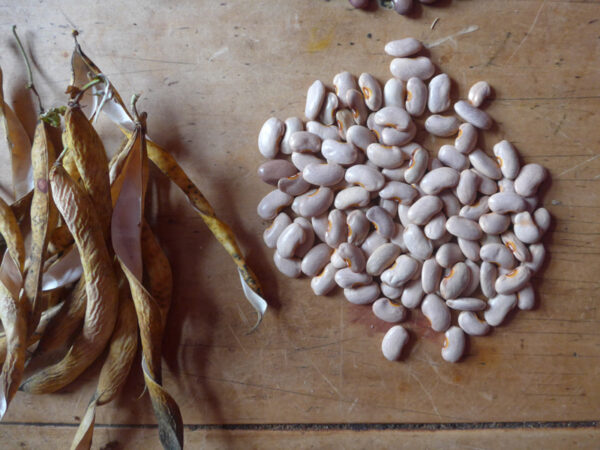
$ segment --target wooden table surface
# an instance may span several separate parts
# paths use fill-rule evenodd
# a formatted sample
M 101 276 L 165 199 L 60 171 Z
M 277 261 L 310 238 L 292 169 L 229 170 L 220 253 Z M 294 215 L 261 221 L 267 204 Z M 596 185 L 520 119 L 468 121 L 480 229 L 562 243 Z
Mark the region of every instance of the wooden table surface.
M 233 227 L 250 262 L 264 284 L 270 308 L 258 331 L 247 334 L 255 316 L 243 297 L 235 267 L 179 191 L 158 176 L 155 228 L 172 262 L 176 284 L 165 344 L 165 385 L 179 403 L 185 423 L 187 448 L 488 448 L 594 448 L 600 445 L 597 423 L 600 400 L 600 302 L 598 274 L 600 258 L 600 1 L 555 0 L 441 0 L 438 7 L 422 7 L 409 19 L 382 8 L 366 12 L 350 9 L 346 0 L 286 2 L 276 0 L 149 2 L 98 2 L 25 0 L 0 4 L 0 56 L 6 96 L 32 132 L 35 122 L 31 100 L 24 88 L 24 70 L 9 29 L 15 23 L 35 61 L 36 82 L 47 105 L 64 104 L 69 75 L 70 29 L 78 28 L 82 46 L 125 97 L 142 92 L 140 107 L 149 113 L 148 134 L 169 148 L 210 200 L 219 215 Z M 381 356 L 380 343 L 386 329 L 367 308 L 348 304 L 339 291 L 328 297 L 314 297 L 306 278 L 290 280 L 277 272 L 261 237 L 266 224 L 255 215 L 256 204 L 270 190 L 255 175 L 262 160 L 256 146 L 258 131 L 266 117 L 302 116 L 306 89 L 317 78 L 329 85 L 337 71 L 370 72 L 383 82 L 390 77 L 383 47 L 387 41 L 413 35 L 429 44 L 432 61 L 455 81 L 453 98 L 464 97 L 471 84 L 484 78 L 494 87 L 495 97 L 487 109 L 498 125 L 480 141 L 487 151 L 502 137 L 514 142 L 525 162 L 536 162 L 548 167 L 552 179 L 544 190 L 543 205 L 553 214 L 553 226 L 544 241 L 550 254 L 542 272 L 533 280 L 540 303 L 534 311 L 520 312 L 489 336 L 472 339 L 466 358 L 459 364 L 444 363 L 439 354 L 443 337 L 428 330 L 420 313 L 414 313 L 408 323 L 414 342 L 404 362 L 390 363 Z M 99 368 L 98 362 L 77 382 L 56 394 L 40 397 L 19 393 L 0 427 L 1 448 L 67 448 L 94 388 Z M 117 400 L 98 409 L 94 448 L 159 448 L 154 419 L 138 365 Z M 116 148 L 116 131 L 106 122 L 99 123 L 111 152 Z M 421 142 L 434 152 L 444 141 L 427 138 Z

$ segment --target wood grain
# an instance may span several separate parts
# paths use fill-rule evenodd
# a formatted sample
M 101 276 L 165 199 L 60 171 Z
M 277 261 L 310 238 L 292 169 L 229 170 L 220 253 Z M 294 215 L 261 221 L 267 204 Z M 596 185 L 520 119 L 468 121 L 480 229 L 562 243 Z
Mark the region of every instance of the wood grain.
M 243 297 L 233 264 L 178 191 L 159 175 L 154 192 L 155 227 L 173 265 L 176 287 L 165 343 L 165 384 L 179 402 L 186 424 L 332 423 L 438 423 L 516 421 L 597 420 L 600 401 L 600 327 L 598 269 L 600 265 L 600 128 L 598 124 L 600 73 L 600 3 L 594 2 L 519 0 L 442 1 L 440 7 L 421 7 L 411 20 L 381 8 L 367 13 L 350 9 L 345 1 L 278 2 L 273 0 L 168 3 L 148 0 L 144 8 L 112 0 L 96 2 L 26 0 L 12 5 L 1 5 L 0 63 L 4 72 L 6 96 L 33 132 L 32 101 L 24 89 L 24 69 L 10 37 L 10 25 L 16 23 L 35 60 L 35 79 L 47 105 L 61 105 L 69 78 L 70 29 L 77 27 L 84 50 L 105 71 L 124 97 L 141 92 L 140 107 L 148 112 L 148 134 L 170 149 L 236 233 L 272 304 L 259 330 L 247 335 L 254 316 Z M 419 312 L 407 322 L 414 340 L 406 362 L 388 363 L 378 349 L 386 328 L 366 308 L 347 304 L 340 292 L 327 297 L 314 297 L 306 279 L 290 280 L 277 272 L 261 237 L 266 224 L 256 217 L 255 206 L 269 190 L 254 174 L 262 160 L 255 146 L 259 128 L 268 116 L 286 117 L 303 114 L 305 90 L 317 78 L 329 84 L 337 71 L 368 72 L 385 82 L 390 59 L 382 52 L 385 41 L 411 35 L 436 45 L 428 50 L 434 62 L 455 80 L 453 96 L 464 98 L 471 84 L 483 78 L 494 87 L 494 98 L 487 108 L 498 124 L 480 142 L 487 151 L 502 137 L 516 143 L 524 162 L 538 162 L 549 168 L 552 180 L 544 190 L 543 202 L 555 222 L 545 240 L 550 255 L 542 273 L 534 280 L 539 304 L 534 311 L 517 313 L 488 337 L 472 339 L 467 357 L 461 364 L 446 364 L 440 357 L 441 336 L 431 332 Z M 75 384 L 54 395 L 37 398 L 19 393 L 5 420 L 15 423 L 77 423 L 93 389 L 98 372 L 98 363 Z M 140 374 L 136 369 L 116 402 L 98 409 L 98 424 L 154 424 Z M 41 438 L 68 443 L 72 428 L 36 428 L 33 436 L 17 425 L 0 427 L 5 439 L 16 436 L 32 448 Z M 100 429 L 98 444 L 132 434 L 149 448 L 155 444 L 152 430 Z M 231 438 L 251 448 L 277 446 L 275 434 L 242 432 Z M 229 432 L 188 433 L 186 439 L 218 448 L 229 446 Z M 485 431 L 490 438 L 543 439 L 548 431 Z M 351 447 L 368 434 L 334 433 L 315 438 L 325 448 L 337 439 Z M 473 446 L 479 431 L 447 432 L 439 442 Z M 583 439 L 588 448 L 597 431 L 551 431 L 562 439 Z M 99 121 L 110 152 L 118 146 L 118 134 L 107 122 Z M 418 137 L 433 153 L 446 140 Z M 306 434 L 285 434 L 302 448 Z M 412 433 L 415 445 L 420 442 L 421 433 Z M 478 30 L 457 35 L 472 25 Z M 384 447 L 394 439 L 382 436 Z

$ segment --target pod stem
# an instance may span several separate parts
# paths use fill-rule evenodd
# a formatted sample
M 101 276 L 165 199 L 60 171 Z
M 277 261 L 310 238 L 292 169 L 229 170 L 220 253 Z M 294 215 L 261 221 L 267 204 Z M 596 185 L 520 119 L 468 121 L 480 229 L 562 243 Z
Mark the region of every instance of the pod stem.
M 38 101 L 40 115 L 44 113 L 44 109 L 42 103 L 41 98 L 33 82 L 33 77 L 30 62 L 26 52 L 18 35 L 16 29 L 16 25 L 13 25 L 12 30 L 20 52 L 24 60 L 26 67 L 28 78 L 28 82 L 26 88 L 31 90 L 35 95 Z

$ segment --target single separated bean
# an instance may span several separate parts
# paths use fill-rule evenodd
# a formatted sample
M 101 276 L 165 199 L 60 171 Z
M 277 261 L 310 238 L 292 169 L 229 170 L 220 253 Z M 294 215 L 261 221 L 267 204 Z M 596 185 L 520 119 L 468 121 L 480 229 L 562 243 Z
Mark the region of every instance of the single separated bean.
M 400 325 L 395 325 L 388 330 L 384 336 L 381 345 L 381 349 L 384 356 L 388 361 L 395 361 L 401 358 L 403 350 L 409 339 L 409 335 L 405 328 Z
M 369 304 L 372 303 L 379 297 L 380 293 L 379 285 L 376 283 L 372 283 L 367 285 L 366 285 L 355 288 L 348 288 L 344 289 L 344 295 L 347 300 L 351 303 L 359 305 Z
M 476 336 L 482 336 L 488 333 L 490 329 L 489 325 L 486 321 L 480 320 L 474 312 L 470 311 L 461 311 L 458 316 L 458 324 L 463 331 L 469 335 Z
M 394 77 L 398 78 L 403 81 L 407 81 L 411 78 L 416 77 L 425 80 L 432 77 L 435 71 L 435 67 L 429 58 L 422 56 L 414 58 L 394 58 L 390 64 L 390 71 Z
M 421 41 L 411 37 L 402 39 L 391 41 L 387 43 L 384 48 L 385 53 L 393 57 L 407 57 L 412 55 L 420 51 L 423 47 Z
M 281 178 L 288 177 L 294 175 L 297 171 L 295 167 L 289 161 L 277 159 L 267 161 L 259 166 L 258 171 L 258 175 L 262 181 L 268 184 L 276 185 Z
M 470 170 L 463 170 L 460 174 L 459 182 L 456 188 L 456 195 L 460 202 L 464 205 L 470 205 L 476 200 L 478 187 L 480 182 L 480 178 L 476 174 Z
M 483 261 L 480 267 L 480 284 L 483 295 L 488 298 L 494 298 L 497 294 L 495 290 L 495 284 L 498 274 L 498 269 L 496 265 L 490 262 Z
M 333 201 L 334 195 L 332 190 L 327 187 L 320 187 L 310 191 L 297 198 L 299 200 L 298 207 L 300 215 L 311 218 L 315 216 L 319 216 L 327 211 Z
M 333 251 L 326 243 L 320 243 L 313 247 L 303 258 L 301 264 L 301 271 L 308 276 L 313 277 L 322 272 L 324 268 L 330 261 L 331 255 Z
M 487 130 L 491 128 L 493 122 L 490 116 L 484 111 L 475 107 L 466 101 L 460 100 L 454 104 L 454 109 L 457 114 L 465 121 L 480 129 Z
M 428 117 L 425 122 L 424 126 L 427 131 L 435 136 L 444 137 L 448 137 L 453 135 L 457 133 L 460 125 L 459 121 L 456 117 L 452 116 L 446 116 L 435 114 Z
M 538 164 L 526 164 L 521 169 L 515 180 L 514 186 L 516 193 L 524 197 L 529 197 L 535 195 L 540 185 L 545 179 L 547 176 L 547 170 L 542 166 Z
M 442 357 L 445 361 L 453 363 L 458 362 L 463 355 L 466 344 L 466 336 L 462 329 L 456 326 L 451 326 L 445 333 L 445 337 L 443 346 L 441 352 Z
M 526 211 L 515 214 L 513 217 L 513 230 L 518 239 L 527 244 L 537 243 L 543 234 L 534 221 L 530 213 Z
M 416 77 L 412 77 L 407 81 L 406 88 L 406 100 L 405 107 L 407 112 L 412 116 L 417 117 L 423 114 L 427 105 L 427 100 L 428 92 L 427 87 L 423 81 Z
M 429 84 L 429 92 L 427 105 L 430 112 L 434 114 L 440 113 L 446 111 L 450 106 L 450 96 L 451 80 L 447 74 L 442 73 L 432 78 Z
M 429 154 L 427 150 L 419 146 L 412 150 L 407 168 L 404 172 L 404 178 L 407 183 L 411 184 L 419 182 L 423 176 L 427 168 L 429 158 Z
M 393 302 L 389 298 L 383 297 L 376 300 L 372 305 L 372 310 L 374 315 L 381 320 L 390 323 L 396 323 L 401 322 L 405 319 L 406 315 L 406 308 L 402 304 Z
M 484 320 L 491 326 L 499 326 L 504 320 L 509 312 L 516 306 L 517 302 L 516 295 L 513 294 L 509 295 L 505 295 L 499 294 L 488 301 L 488 308 L 484 313 Z
M 265 220 L 273 220 L 281 210 L 292 203 L 293 197 L 277 189 L 268 193 L 259 203 L 257 207 L 257 212 L 260 217 Z
M 383 96 L 381 87 L 379 83 L 371 74 L 367 73 L 363 73 L 359 76 L 358 83 L 362 91 L 366 105 L 370 110 L 375 111 L 379 110 L 381 108 L 383 101 Z
M 527 283 L 523 288 L 516 292 L 517 300 L 517 305 L 520 310 L 531 310 L 535 305 L 535 292 L 531 284 L 532 283 Z
M 482 149 L 476 149 L 469 154 L 469 160 L 475 170 L 486 176 L 495 180 L 498 180 L 502 178 L 502 173 L 500 168 L 497 162 L 486 154 Z
M 435 294 L 432 293 L 425 296 L 425 297 L 421 305 L 421 310 L 424 316 L 429 320 L 431 327 L 434 331 L 441 332 L 445 331 L 450 327 L 451 321 L 451 316 L 450 311 L 443 300 Z
M 305 109 L 305 116 L 310 120 L 314 120 L 317 118 L 323 104 L 325 98 L 326 92 L 324 84 L 319 80 L 315 80 L 308 89 L 307 93 Z
M 388 199 L 397 201 L 403 205 L 410 205 L 413 201 L 417 194 L 417 190 L 411 186 L 405 183 L 394 181 L 390 181 L 386 183 L 384 188 L 379 192 L 379 196 L 384 199 Z
M 442 267 L 436 262 L 435 258 L 430 258 L 423 262 L 421 273 L 421 281 L 423 290 L 426 294 L 430 294 L 434 292 L 438 289 L 441 278 L 442 272 Z
M 471 104 L 476 107 L 480 107 L 483 101 L 491 95 L 491 88 L 489 84 L 485 81 L 477 81 L 469 90 L 468 95 L 468 99 Z
M 454 187 L 458 184 L 459 178 L 459 173 L 454 169 L 447 167 L 443 167 L 432 170 L 423 176 L 420 182 L 420 186 L 426 194 L 430 195 L 439 193 L 445 189 Z
M 513 181 L 517 176 L 520 169 L 520 165 L 518 155 L 516 150 L 510 142 L 504 140 L 494 145 L 493 151 L 504 177 Z
M 272 159 L 276 156 L 279 150 L 281 140 L 285 132 L 285 125 L 279 118 L 271 117 L 264 123 L 259 133 L 258 140 L 258 147 L 260 152 L 265 158 Z
M 283 258 L 291 258 L 294 256 L 298 246 L 304 242 L 307 238 L 303 228 L 297 223 L 293 222 L 283 230 L 277 240 L 277 253 Z

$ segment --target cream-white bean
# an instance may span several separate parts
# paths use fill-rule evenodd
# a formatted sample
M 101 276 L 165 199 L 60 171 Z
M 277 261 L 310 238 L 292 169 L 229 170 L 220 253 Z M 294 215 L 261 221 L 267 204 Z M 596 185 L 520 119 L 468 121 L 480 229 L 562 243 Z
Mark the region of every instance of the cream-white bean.
M 348 168 L 345 174 L 345 180 L 350 184 L 356 184 L 361 186 L 371 192 L 381 190 L 385 183 L 385 178 L 377 169 L 363 164 L 359 164 Z
M 325 97 L 321 110 L 319 114 L 319 119 L 323 124 L 328 126 L 336 124 L 336 113 L 339 106 L 339 102 L 338 98 L 336 94 L 332 92 L 328 92 Z
M 431 255 L 433 251 L 433 246 L 430 240 L 426 238 L 423 232 L 419 226 L 412 224 L 410 224 L 405 227 L 403 234 L 404 242 L 412 256 L 416 257 L 417 259 L 424 260 L 428 259 Z
M 471 104 L 476 107 L 479 108 L 486 98 L 488 98 L 491 94 L 491 88 L 489 84 L 485 81 L 477 81 L 469 90 L 468 95 L 468 99 Z
M 384 188 L 379 192 L 379 196 L 384 199 L 388 199 L 397 201 L 402 205 L 410 205 L 413 201 L 417 195 L 416 189 L 409 185 L 405 183 L 394 181 L 390 181 L 386 183 Z
M 277 240 L 277 253 L 284 258 L 292 258 L 294 255 L 298 246 L 306 240 L 306 236 L 303 228 L 298 223 L 290 223 L 281 233 Z
M 325 242 L 325 235 L 328 228 L 328 214 L 324 212 L 324 214 L 317 216 L 311 218 L 311 223 L 314 231 L 317 236 L 321 241 Z
M 391 217 L 395 217 L 397 213 L 398 206 L 397 202 L 393 200 L 385 199 L 380 198 L 379 202 L 379 206 L 380 206 L 385 210 L 386 210 Z
M 297 248 L 294 255 L 302 259 L 308 252 L 313 247 L 315 239 L 315 234 L 312 226 L 310 221 L 303 217 L 296 217 L 293 222 L 301 226 L 303 230 L 305 235 L 305 240 Z
M 278 182 L 281 178 L 292 176 L 297 172 L 296 168 L 287 160 L 276 159 L 267 161 L 259 166 L 257 172 L 262 181 L 268 184 L 276 186 Z
M 388 330 L 384 336 L 381 345 L 382 352 L 385 358 L 390 361 L 395 361 L 400 359 L 404 348 L 409 340 L 409 334 L 407 330 L 400 325 L 395 325 Z
M 441 353 L 443 359 L 448 362 L 455 363 L 459 361 L 464 354 L 466 343 L 466 336 L 462 329 L 456 326 L 451 326 L 445 333 L 445 338 Z
M 366 215 L 367 219 L 372 223 L 376 231 L 380 233 L 384 237 L 389 240 L 394 234 L 395 230 L 395 226 L 392 217 L 388 213 L 388 212 L 381 207 L 376 205 L 377 206 L 373 206 L 367 210 Z
M 502 173 L 500 168 L 497 162 L 489 156 L 481 149 L 476 149 L 469 154 L 469 160 L 475 170 L 486 176 L 495 180 L 498 180 L 502 178 Z
M 370 228 L 370 224 L 363 211 L 357 210 L 353 210 L 348 214 L 346 219 L 347 227 L 347 242 L 356 245 L 361 245 L 367 237 Z
M 303 171 L 304 168 L 310 164 L 322 164 L 326 163 L 326 161 L 318 157 L 313 154 L 307 153 L 293 152 L 291 156 L 292 163 L 299 171 Z
M 527 266 L 521 265 L 505 275 L 500 275 L 496 281 L 495 286 L 496 291 L 500 294 L 509 295 L 507 294 L 512 294 L 522 289 L 530 281 L 533 272 Z
M 281 210 L 292 203 L 293 197 L 277 189 L 268 193 L 259 203 L 257 207 L 257 213 L 263 220 L 273 220 Z
M 322 144 L 321 149 L 322 154 L 329 163 L 335 163 L 341 165 L 349 165 L 354 163 L 357 159 L 358 153 L 355 147 L 351 144 L 329 139 L 325 139 Z
M 416 274 L 420 267 L 416 260 L 405 254 L 403 254 L 397 258 L 392 266 L 381 273 L 381 281 L 391 286 L 396 287 L 402 286 L 412 278 Z
M 365 189 L 359 186 L 353 186 L 341 190 L 337 194 L 335 198 L 334 204 L 335 208 L 342 210 L 347 209 L 351 207 L 363 207 L 368 205 L 370 201 L 370 196 L 369 192 Z
M 344 212 L 337 209 L 330 210 L 328 217 L 328 227 L 325 236 L 325 241 L 331 248 L 337 248 L 341 243 L 346 241 L 348 230 L 347 231 L 346 215 Z
M 411 37 L 409 37 L 398 40 L 391 41 L 386 44 L 384 48 L 385 53 L 393 57 L 407 57 L 412 55 L 420 51 L 423 47 L 421 41 Z
M 485 297 L 490 298 L 495 297 L 497 294 L 495 290 L 495 284 L 498 274 L 498 269 L 496 265 L 492 263 L 483 261 L 480 267 L 480 284 L 482 292 Z
M 335 279 L 335 275 L 338 269 L 334 267 L 333 263 L 328 263 L 325 267 L 321 273 L 311 279 L 311 287 L 315 295 L 326 295 L 337 286 Z
M 408 165 L 404 173 L 404 177 L 406 182 L 410 184 L 416 183 L 420 181 L 424 174 L 427 168 L 429 157 L 427 150 L 419 146 L 413 150 L 409 160 Z
M 286 213 L 282 212 L 276 216 L 272 223 L 263 233 L 263 239 L 268 248 L 275 248 L 277 245 L 277 240 L 282 232 L 286 227 L 292 223 L 290 217 Z
M 480 179 L 478 190 L 481 193 L 488 196 L 493 194 L 498 191 L 498 186 L 496 182 L 492 179 L 482 174 L 475 169 L 471 169 Z
M 402 146 L 412 141 L 416 134 L 417 129 L 415 123 L 411 122 L 408 127 L 406 131 L 401 131 L 395 128 L 388 127 L 384 127 L 381 131 L 380 136 L 380 142 L 385 145 L 391 145 Z
M 506 231 L 509 226 L 511 221 L 509 216 L 492 212 L 481 215 L 479 219 L 479 224 L 481 228 L 485 233 L 497 235 L 502 233 Z
M 330 261 L 331 255 L 333 251 L 326 243 L 320 243 L 315 246 L 306 253 L 301 262 L 301 270 L 306 276 L 314 277 L 320 273 Z
M 406 309 L 402 304 L 393 302 L 389 299 L 385 297 L 383 297 L 376 300 L 372 305 L 372 310 L 374 315 L 381 320 L 390 323 L 396 323 L 401 322 L 405 319 L 406 315 Z
M 447 74 L 442 73 L 432 78 L 429 84 L 429 92 L 427 105 L 430 112 L 434 114 L 440 113 L 445 111 L 451 106 L 450 98 L 451 80 Z
M 289 140 L 292 134 L 298 131 L 304 131 L 304 125 L 301 119 L 297 117 L 290 117 L 285 120 L 284 124 L 285 128 L 285 132 L 281 141 L 280 145 L 280 149 L 282 153 L 288 155 L 293 152 L 289 145 Z
M 458 237 L 457 242 L 459 246 L 461 251 L 466 258 L 471 261 L 476 262 L 480 260 L 480 245 L 478 241 L 465 239 Z
M 353 145 L 364 152 L 366 152 L 368 146 L 373 143 L 377 142 L 375 134 L 368 128 L 364 126 L 360 125 L 352 125 L 346 132 L 346 139 L 349 144 Z
M 360 247 L 368 258 L 373 254 L 376 249 L 385 244 L 390 242 L 378 233 L 379 232 L 374 231 L 369 234 Z
M 447 167 L 443 167 L 432 170 L 423 176 L 420 182 L 420 186 L 426 194 L 430 195 L 439 193 L 445 189 L 454 187 L 458 184 L 459 178 L 459 173 L 454 169 Z
M 327 211 L 333 200 L 334 193 L 330 188 L 324 187 L 319 187 L 308 192 L 298 197 L 298 210 L 300 215 L 310 218 L 315 216 L 319 216 Z
M 306 130 L 318 136 L 323 140 L 327 139 L 340 140 L 339 132 L 337 126 L 332 126 L 324 125 L 317 121 L 310 121 L 306 123 Z
M 529 246 L 528 252 L 530 252 L 531 260 L 523 263 L 528 267 L 535 273 L 539 270 L 543 263 L 545 258 L 545 249 L 543 243 L 537 243 Z
M 461 210 L 461 205 L 459 201 L 455 195 L 449 190 L 445 190 L 438 194 L 439 197 L 442 201 L 444 205 L 444 214 L 448 217 L 454 216 L 459 214 Z
M 527 244 L 537 243 L 543 234 L 536 224 L 530 213 L 526 211 L 515 214 L 513 217 L 513 230 L 518 239 Z
M 384 283 L 380 283 L 380 288 L 383 295 L 388 298 L 392 300 L 396 300 L 400 298 L 404 289 L 404 287 L 398 287 L 398 288 L 390 286 Z
M 370 110 L 375 111 L 379 110 L 381 108 L 383 101 L 383 96 L 381 87 L 379 83 L 371 74 L 367 73 L 362 73 L 358 80 L 358 84 L 362 91 L 366 105 Z
M 491 211 L 501 214 L 512 213 L 516 213 L 524 211 L 527 209 L 527 204 L 521 196 L 515 193 L 509 192 L 499 192 L 490 196 L 488 204 Z
M 517 300 L 515 295 L 503 295 L 501 294 L 489 299 L 488 308 L 484 313 L 484 320 L 491 326 L 499 326 L 504 320 L 510 311 L 516 306 Z
M 366 260 L 364 252 L 358 247 L 353 244 L 345 243 L 341 243 L 337 250 L 338 255 L 345 261 L 348 267 L 352 270 L 356 272 L 364 272 L 366 264 Z
M 310 189 L 311 185 L 303 178 L 301 173 L 297 173 L 291 176 L 282 178 L 278 181 L 277 186 L 279 190 L 293 196 L 297 196 L 303 194 Z
M 471 311 L 462 311 L 458 316 L 458 324 L 463 331 L 469 335 L 474 336 L 482 336 L 488 333 L 490 329 L 489 325 L 486 321 L 479 319 L 475 313 Z
M 438 152 L 438 158 L 441 163 L 446 166 L 453 168 L 458 171 L 464 171 L 468 168 L 470 164 L 468 158 L 464 155 L 456 150 L 454 146 L 450 145 L 443 145 Z
M 460 210 L 458 215 L 467 219 L 477 221 L 484 214 L 488 212 L 489 210 L 488 204 L 489 198 L 488 196 L 483 196 L 478 199 L 474 204 L 468 205 L 463 206 Z
M 395 78 L 391 78 L 385 83 L 383 92 L 384 102 L 384 106 L 393 106 L 404 107 L 405 91 L 404 83 L 400 80 Z
M 422 286 L 424 293 L 429 294 L 434 292 L 438 289 L 442 274 L 442 267 L 436 262 L 435 258 L 430 258 L 423 262 L 421 273 L 421 280 Z
M 535 292 L 531 283 L 527 283 L 523 288 L 516 292 L 517 300 L 517 305 L 520 310 L 531 310 L 535 305 Z
M 372 143 L 367 148 L 367 152 L 366 152 L 368 160 L 379 167 L 391 169 L 400 167 L 404 161 L 405 156 L 399 147 L 383 145 L 378 143 Z
M 485 310 L 487 306 L 486 302 L 480 299 L 472 297 L 460 297 L 462 298 L 452 299 L 446 300 L 446 304 L 449 308 L 460 311 L 481 311 Z
M 385 127 L 391 127 L 403 131 L 407 130 L 412 122 L 412 119 L 405 109 L 397 106 L 385 106 L 375 113 L 374 120 L 376 124 Z
M 416 77 L 425 80 L 431 78 L 435 71 L 435 67 L 429 58 L 422 56 L 421 57 L 411 58 L 399 57 L 401 58 L 394 58 L 390 64 L 390 71 L 394 77 L 398 78 L 403 81 L 407 81 L 411 78 Z
M 353 89 L 358 89 L 358 86 L 355 77 L 349 72 L 346 71 L 336 74 L 333 79 L 333 84 L 335 88 L 335 91 L 339 99 L 342 106 L 347 107 L 346 98 L 346 94 L 348 90 Z
M 436 252 L 435 259 L 438 265 L 444 268 L 452 268 L 456 263 L 465 261 L 465 257 L 457 244 L 453 242 L 442 244 Z
M 475 107 L 466 101 L 460 100 L 454 104 L 454 109 L 457 114 L 465 121 L 480 129 L 487 130 L 491 128 L 493 124 L 491 117 L 484 111 L 480 109 Z
M 400 247 L 400 248 L 404 253 L 408 252 L 408 248 L 405 245 L 403 236 L 404 228 L 401 224 L 395 223 L 394 222 L 395 228 L 395 232 L 393 236 L 391 237 L 390 242 Z
M 410 281 L 406 283 L 403 287 L 403 291 L 401 297 L 401 303 L 407 308 L 412 309 L 417 308 L 420 304 L 423 297 L 425 293 L 424 293 L 421 281 L 419 278 Z
M 319 186 L 332 186 L 337 184 L 344 179 L 345 172 L 342 166 L 334 163 L 328 163 L 324 164 L 308 164 L 302 171 L 302 176 L 306 182 Z
M 380 293 L 379 285 L 376 283 L 373 283 L 355 288 L 348 288 L 344 289 L 344 295 L 347 300 L 351 303 L 359 305 L 369 304 L 372 303 L 379 297 Z
M 355 125 L 354 118 L 352 112 L 348 109 L 341 109 L 336 112 L 336 122 L 338 129 L 339 136 L 343 139 L 348 140 L 346 134 L 349 128 Z
M 446 217 L 441 211 L 431 218 L 425 226 L 423 230 L 426 237 L 431 240 L 437 240 L 442 238 L 446 233 L 445 222 L 446 224 Z
M 440 283 L 440 294 L 445 299 L 453 299 L 459 297 L 469 284 L 470 278 L 470 271 L 466 264 L 462 262 L 458 262 L 450 269 L 447 275 L 443 277 Z
M 451 234 L 457 237 L 470 240 L 477 240 L 481 238 L 482 232 L 477 222 L 460 216 L 451 216 L 446 222 L 446 230 Z
M 398 206 L 398 216 L 400 220 L 402 226 L 405 227 L 412 223 L 410 221 L 408 218 L 408 214 L 409 206 L 401 203 L 399 203 Z
M 310 120 L 315 120 L 318 116 L 322 106 L 325 99 L 326 92 L 324 84 L 319 80 L 315 80 L 308 89 L 307 93 L 305 109 L 305 116 Z
M 475 149 L 477 143 L 478 133 L 477 129 L 469 123 L 464 123 L 460 125 L 457 137 L 456 137 L 454 145 L 458 152 L 465 154 L 468 154 Z
M 476 174 L 470 170 L 463 170 L 460 174 L 459 182 L 456 188 L 456 195 L 460 202 L 464 205 L 470 205 L 476 200 L 478 187 L 480 182 L 480 178 Z
M 301 272 L 301 260 L 298 258 L 285 258 L 280 255 L 276 250 L 273 257 L 275 265 L 280 272 L 285 275 L 291 278 L 296 278 L 300 276 Z
M 450 327 L 451 321 L 451 316 L 450 311 L 443 300 L 435 294 L 432 293 L 425 296 L 424 300 L 421 304 L 421 310 L 424 316 L 428 319 L 433 330 L 439 332 L 444 332 Z
M 476 291 L 479 286 L 480 282 L 480 268 L 478 264 L 469 259 L 468 258 L 465 262 L 470 271 L 470 279 L 469 283 L 461 295 L 465 296 L 471 296 Z
M 442 201 L 438 197 L 430 195 L 425 195 L 414 202 L 408 211 L 408 219 L 413 223 L 419 225 L 424 225 L 430 221 L 432 217 L 442 210 L 443 205 Z
M 499 192 L 515 192 L 514 189 L 514 181 L 506 178 L 497 181 L 497 183 Z
M 378 247 L 373 250 L 367 260 L 366 267 L 366 271 L 369 275 L 378 276 L 382 274 L 386 269 L 392 265 L 401 252 L 400 247 L 392 243 L 381 243 Z
M 519 173 L 520 167 L 519 159 L 516 150 L 510 142 L 504 140 L 494 145 L 493 150 L 495 156 L 504 177 L 511 180 L 515 179 Z
M 272 159 L 276 156 L 279 151 L 281 139 L 282 139 L 285 132 L 285 124 L 279 118 L 271 117 L 264 123 L 259 133 L 258 140 L 258 147 L 260 152 L 265 158 Z
M 452 116 L 445 116 L 437 114 L 429 116 L 426 120 L 424 124 L 426 130 L 435 136 L 444 137 L 448 137 L 453 135 L 457 133 L 460 125 L 459 121 L 456 117 Z
M 417 117 L 422 115 L 425 111 L 427 104 L 427 100 L 428 92 L 427 87 L 421 79 L 414 77 L 407 80 L 406 91 L 406 100 L 405 107 L 407 112 L 412 116 Z
M 535 210 L 533 214 L 534 219 L 536 224 L 540 230 L 542 235 L 550 228 L 551 222 L 551 216 L 549 212 L 546 208 L 541 207 Z
M 359 91 L 355 89 L 349 89 L 346 94 L 346 102 L 351 110 L 353 117 L 355 123 L 361 125 L 365 125 L 369 112 L 364 99 L 363 94 Z
M 356 288 L 367 285 L 372 283 L 372 277 L 364 272 L 355 272 L 350 268 L 343 268 L 338 270 L 335 276 L 335 280 L 338 285 L 342 288 Z
M 542 166 L 538 164 L 526 164 L 521 169 L 515 180 L 514 186 L 516 193 L 524 197 L 529 197 L 535 195 L 540 185 L 547 177 L 547 170 Z
M 340 255 L 337 249 L 334 249 L 333 253 L 332 253 L 330 261 L 336 269 L 340 269 L 345 268 L 347 267 L 347 263 Z
M 531 260 L 531 255 L 526 245 L 521 242 L 512 231 L 506 231 L 500 236 L 503 243 L 511 250 L 513 254 L 516 259 L 522 262 L 526 262 Z
M 512 269 L 516 266 L 517 262 L 514 257 L 512 252 L 505 245 L 501 244 L 492 243 L 483 245 L 480 250 L 480 256 L 483 261 L 493 263 L 506 269 Z

